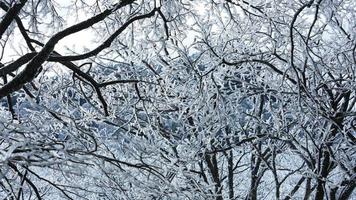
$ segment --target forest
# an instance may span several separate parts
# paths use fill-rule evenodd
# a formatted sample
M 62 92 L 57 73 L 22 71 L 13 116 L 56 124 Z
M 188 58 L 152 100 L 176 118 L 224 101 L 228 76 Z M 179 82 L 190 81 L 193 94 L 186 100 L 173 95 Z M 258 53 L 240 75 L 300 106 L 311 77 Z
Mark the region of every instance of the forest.
M 356 200 L 356 0 L 102 0 L 0 0 L 0 199 L 7 200 L 119 200 L 324 200 Z

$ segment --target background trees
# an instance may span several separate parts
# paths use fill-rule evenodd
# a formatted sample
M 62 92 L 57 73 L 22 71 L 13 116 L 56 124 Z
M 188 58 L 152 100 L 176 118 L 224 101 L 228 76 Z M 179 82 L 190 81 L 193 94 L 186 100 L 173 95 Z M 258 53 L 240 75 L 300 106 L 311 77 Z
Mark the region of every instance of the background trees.
M 0 91 L 2 99 L 1 118 L 1 196 L 6 199 L 216 199 L 349 199 L 354 197 L 355 177 L 355 63 L 355 2 L 322 0 L 316 1 L 133 1 L 27 1 L 1 1 L 2 17 L 0 28 L 2 55 L 0 73 L 3 79 Z

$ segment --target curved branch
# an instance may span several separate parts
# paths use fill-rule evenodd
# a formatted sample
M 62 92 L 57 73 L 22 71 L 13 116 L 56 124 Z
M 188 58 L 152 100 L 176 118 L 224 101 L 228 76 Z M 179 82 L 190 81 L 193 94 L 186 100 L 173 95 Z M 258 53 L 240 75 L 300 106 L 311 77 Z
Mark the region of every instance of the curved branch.
M 73 61 L 85 59 L 96 55 L 102 51 L 103 50 L 111 46 L 112 42 L 131 24 L 136 21 L 142 19 L 152 17 L 158 9 L 154 9 L 150 12 L 146 14 L 134 17 L 129 20 L 125 23 L 117 30 L 105 41 L 99 46 L 93 50 L 89 52 L 79 55 L 68 56 L 52 57 L 52 61 Z
M 24 5 L 26 4 L 27 0 L 21 0 L 20 2 L 15 4 L 9 9 L 8 9 L 6 14 L 3 19 L 0 23 L 0 38 L 1 40 L 2 36 L 7 29 L 10 25 L 14 19 L 18 14 Z M 8 7 L 5 3 L 1 1 L 0 3 L 0 7 Z
M 49 40 L 44 46 L 40 52 L 31 60 L 22 72 L 21 72 L 13 79 L 1 88 L 0 89 L 0 98 L 2 98 L 13 92 L 14 92 L 22 88 L 23 85 L 33 80 L 37 75 L 41 69 L 41 65 L 47 60 L 54 49 L 55 45 L 62 39 L 67 36 L 85 29 L 103 20 L 112 13 L 116 10 L 120 8 L 133 2 L 133 0 L 123 0 L 112 8 L 106 10 L 99 14 L 84 21 L 74 25 L 64 30 L 57 33 L 49 39 Z

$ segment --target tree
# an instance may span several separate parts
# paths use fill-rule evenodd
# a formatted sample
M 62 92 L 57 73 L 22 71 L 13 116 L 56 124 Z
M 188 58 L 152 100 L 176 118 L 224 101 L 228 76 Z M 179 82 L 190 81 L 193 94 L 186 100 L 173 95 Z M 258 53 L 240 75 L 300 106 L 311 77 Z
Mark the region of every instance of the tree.
M 355 35 L 355 2 L 351 0 L 271 1 L 200 0 L 196 1 L 136 1 L 132 0 L 110 1 L 68 1 L 56 2 L 52 0 L 9 0 L 0 2 L 2 13 L 0 32 L 2 51 L 0 71 L 3 80 L 0 86 L 1 109 L 0 162 L 0 196 L 5 199 L 245 199 L 253 200 L 262 199 L 353 199 L 356 180 L 355 151 L 356 106 L 355 89 L 356 46 Z

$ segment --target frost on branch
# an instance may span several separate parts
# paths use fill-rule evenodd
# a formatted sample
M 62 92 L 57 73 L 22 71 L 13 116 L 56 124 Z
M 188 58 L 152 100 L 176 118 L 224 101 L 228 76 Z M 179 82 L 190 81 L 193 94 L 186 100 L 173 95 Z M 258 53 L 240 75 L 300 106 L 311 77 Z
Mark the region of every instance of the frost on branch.
M 2 1 L 0 28 L 1 43 L 0 77 L 0 196 L 4 199 L 245 199 L 253 200 L 262 199 L 355 199 L 355 154 L 356 134 L 355 77 L 356 59 L 355 2 L 350 0 L 336 2 L 329 0 L 293 1 L 236 1 L 232 0 L 164 1 L 70 1 L 35 0 L 31 1 Z

